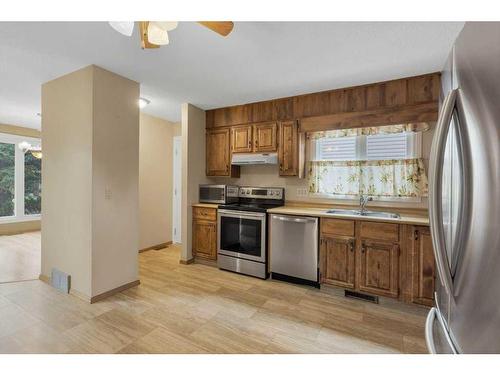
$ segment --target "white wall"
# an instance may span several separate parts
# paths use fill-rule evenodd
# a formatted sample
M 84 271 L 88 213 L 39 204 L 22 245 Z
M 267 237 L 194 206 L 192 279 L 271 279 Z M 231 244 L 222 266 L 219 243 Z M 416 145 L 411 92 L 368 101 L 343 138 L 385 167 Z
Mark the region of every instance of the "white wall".
M 175 134 L 180 133 L 182 127 L 177 123 L 172 123 L 162 119 L 141 113 L 140 117 L 139 176 L 139 216 L 140 228 L 139 249 L 143 249 L 164 243 L 172 241 L 173 163 L 173 138 Z
M 208 181 L 205 175 L 205 111 L 202 110 L 190 104 L 186 103 L 182 105 L 182 197 L 182 243 L 181 260 L 186 261 L 192 259 L 192 212 L 191 205 L 198 202 L 198 185 Z
M 42 175 L 43 192 L 42 207 L 42 275 L 49 277 L 53 267 L 71 275 L 72 289 L 84 297 L 89 298 L 136 280 L 138 276 L 137 254 L 139 233 L 138 216 L 139 109 L 137 103 L 139 96 L 139 84 L 95 66 L 90 66 L 42 85 L 42 140 L 43 144 Z

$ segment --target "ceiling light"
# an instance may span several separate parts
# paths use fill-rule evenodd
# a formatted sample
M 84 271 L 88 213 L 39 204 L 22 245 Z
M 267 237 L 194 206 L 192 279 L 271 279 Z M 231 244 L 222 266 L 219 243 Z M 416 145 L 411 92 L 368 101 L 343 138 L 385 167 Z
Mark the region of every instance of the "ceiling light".
M 157 45 L 166 45 L 170 42 L 169 41 L 167 30 L 163 27 L 162 22 L 149 22 L 147 33 L 147 38 L 148 42 Z
M 109 24 L 111 27 L 120 33 L 126 36 L 131 36 L 133 32 L 134 26 L 134 22 L 132 21 L 110 21 Z
M 139 104 L 139 108 L 141 109 L 145 107 L 149 104 L 150 104 L 150 101 L 144 98 L 139 98 L 138 102 Z

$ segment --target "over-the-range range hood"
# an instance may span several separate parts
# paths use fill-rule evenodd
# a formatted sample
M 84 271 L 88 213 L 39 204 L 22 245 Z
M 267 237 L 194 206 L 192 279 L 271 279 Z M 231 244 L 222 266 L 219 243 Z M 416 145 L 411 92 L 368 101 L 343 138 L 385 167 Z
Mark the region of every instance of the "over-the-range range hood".
M 274 165 L 278 164 L 278 158 L 277 153 L 251 153 L 245 154 L 233 154 L 231 162 L 232 165 Z

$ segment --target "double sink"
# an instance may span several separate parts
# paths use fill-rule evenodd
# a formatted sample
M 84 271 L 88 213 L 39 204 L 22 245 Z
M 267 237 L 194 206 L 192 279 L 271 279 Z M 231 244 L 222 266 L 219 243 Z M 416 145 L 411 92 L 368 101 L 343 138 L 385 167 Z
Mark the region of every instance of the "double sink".
M 326 211 L 326 213 L 338 215 L 354 216 L 371 217 L 382 218 L 386 218 L 399 219 L 400 215 L 396 213 L 387 212 L 371 211 L 367 211 L 343 209 L 331 209 Z

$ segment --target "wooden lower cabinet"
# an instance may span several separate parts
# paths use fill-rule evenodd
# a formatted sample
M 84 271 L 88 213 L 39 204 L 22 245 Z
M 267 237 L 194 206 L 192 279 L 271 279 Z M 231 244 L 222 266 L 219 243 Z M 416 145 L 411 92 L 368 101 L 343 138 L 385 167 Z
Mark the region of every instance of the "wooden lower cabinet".
M 388 243 L 361 240 L 359 269 L 360 273 L 359 282 L 359 291 L 366 292 L 391 297 L 399 297 L 399 244 L 387 242 Z
M 432 240 L 429 227 L 419 226 L 412 226 L 409 250 L 411 251 L 411 289 L 410 293 L 411 297 L 411 302 L 425 305 L 432 306 L 434 302 L 435 280 L 436 274 Z
M 355 238 L 349 238 L 322 237 L 320 243 L 321 248 L 320 252 L 321 256 L 320 265 L 321 283 L 329 284 L 347 288 L 354 288 L 355 276 L 355 255 L 354 251 L 355 243 Z
M 406 302 L 432 306 L 435 284 L 435 265 L 432 244 L 429 227 L 400 224 L 341 219 L 321 218 L 320 251 L 320 283 L 339 287 L 373 295 L 396 298 Z
M 216 217 L 216 208 L 205 208 L 193 207 L 192 249 L 192 253 L 194 257 L 202 258 L 212 260 L 217 260 L 217 222 L 214 220 L 199 219 L 201 211 L 207 211 L 207 213 L 202 216 L 209 218 Z

